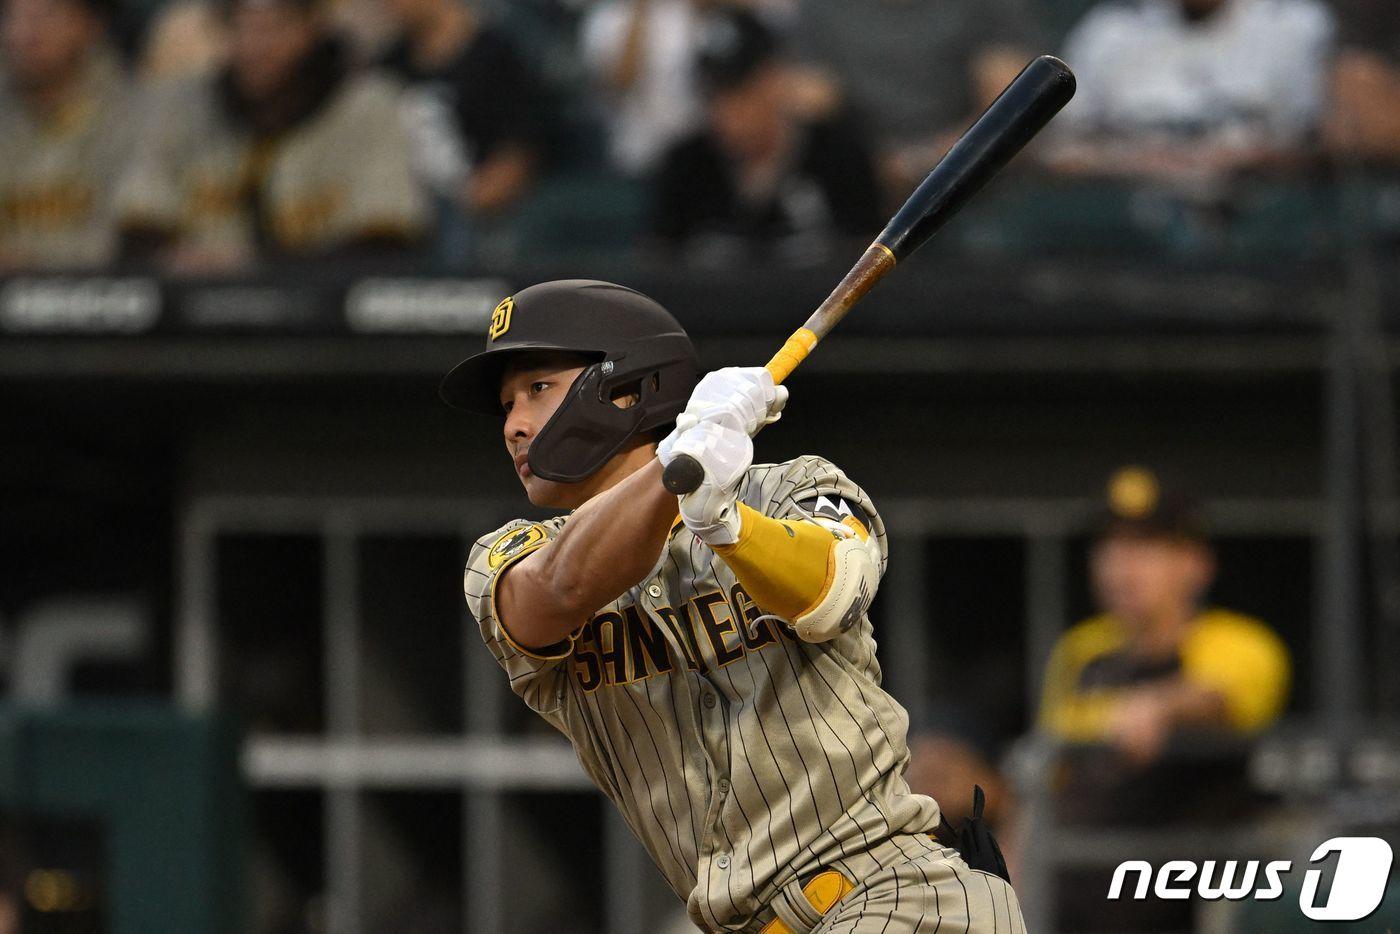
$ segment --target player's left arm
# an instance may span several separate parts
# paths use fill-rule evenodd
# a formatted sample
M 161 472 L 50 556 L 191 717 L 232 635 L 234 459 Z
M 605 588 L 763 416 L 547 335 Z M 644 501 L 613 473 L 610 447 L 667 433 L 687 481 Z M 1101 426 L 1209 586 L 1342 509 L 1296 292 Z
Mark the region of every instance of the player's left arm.
M 716 392 L 717 401 L 683 414 L 676 431 L 659 446 L 658 455 L 664 465 L 681 452 L 697 459 L 705 470 L 705 481 L 698 490 L 681 498 L 679 511 L 688 528 L 719 554 L 758 606 L 789 621 L 800 637 L 809 642 L 825 642 L 848 630 L 868 607 L 878 585 L 883 559 L 879 546 L 860 516 L 848 507 L 845 514 L 829 497 L 824 505 L 814 489 L 808 511 L 772 517 L 738 499 L 739 488 L 752 460 L 751 428 L 739 418 L 727 417 L 721 393 Z M 767 371 L 756 369 L 721 370 L 705 378 L 721 385 L 726 378 L 763 380 Z M 696 396 L 705 396 L 703 380 Z
M 880 577 L 880 553 L 869 531 L 859 520 L 839 521 L 826 515 L 777 519 L 739 502 L 739 534 L 733 543 L 712 546 L 759 606 L 790 621 L 800 638 L 810 642 L 823 642 L 835 638 L 857 622 L 873 600 Z

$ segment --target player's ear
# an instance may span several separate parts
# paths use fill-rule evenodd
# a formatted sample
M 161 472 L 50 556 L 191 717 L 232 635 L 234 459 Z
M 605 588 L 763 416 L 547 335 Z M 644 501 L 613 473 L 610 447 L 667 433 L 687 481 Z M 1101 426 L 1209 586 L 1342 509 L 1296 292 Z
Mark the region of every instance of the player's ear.
M 619 408 L 626 409 L 635 406 L 641 399 L 641 389 L 640 380 L 634 382 L 618 386 L 612 390 L 609 398 L 612 403 Z

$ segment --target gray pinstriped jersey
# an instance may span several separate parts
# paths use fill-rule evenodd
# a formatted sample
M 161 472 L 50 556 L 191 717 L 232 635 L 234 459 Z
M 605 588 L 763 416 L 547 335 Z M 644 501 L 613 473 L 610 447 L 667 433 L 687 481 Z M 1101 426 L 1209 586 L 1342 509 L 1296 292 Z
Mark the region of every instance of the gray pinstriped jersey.
M 465 592 L 488 646 L 525 702 L 570 739 L 587 774 L 617 806 L 695 922 L 711 929 L 743 929 L 783 884 L 819 866 L 836 865 L 858 880 L 881 866 L 865 852 L 895 834 L 932 832 L 940 813 L 932 798 L 911 794 L 902 776 L 907 760 L 907 712 L 883 689 L 868 617 L 829 643 L 805 644 L 785 624 L 762 616 L 722 560 L 681 525 L 673 532 L 657 571 L 593 617 L 569 641 L 528 653 L 512 643 L 493 613 L 492 585 L 502 570 L 559 534 L 563 518 L 542 522 L 515 521 L 476 542 L 465 573 Z M 831 463 L 808 455 L 783 464 L 751 467 L 741 492 L 743 502 L 772 517 L 806 516 L 801 503 L 818 496 L 839 497 L 864 512 L 882 553 L 881 572 L 887 553 L 884 525 L 864 492 Z

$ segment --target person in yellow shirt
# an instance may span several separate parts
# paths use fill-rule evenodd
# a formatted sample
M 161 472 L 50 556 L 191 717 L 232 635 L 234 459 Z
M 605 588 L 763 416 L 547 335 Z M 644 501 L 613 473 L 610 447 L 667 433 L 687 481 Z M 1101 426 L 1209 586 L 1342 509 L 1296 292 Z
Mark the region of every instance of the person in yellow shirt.
M 1163 491 L 1152 473 L 1137 467 L 1120 470 L 1109 484 L 1108 508 L 1100 521 L 1090 558 L 1092 585 L 1103 612 L 1067 630 L 1053 651 L 1046 674 L 1040 720 L 1043 731 L 1068 742 L 1111 746 L 1129 766 L 1141 770 L 1159 760 L 1172 737 L 1185 730 L 1208 730 L 1247 738 L 1277 720 L 1287 700 L 1291 668 L 1288 650 L 1278 636 L 1260 620 L 1229 610 L 1201 605 L 1215 574 L 1215 560 L 1199 508 L 1183 495 Z
M 1107 507 L 1098 520 L 1089 561 L 1090 579 L 1101 613 L 1070 628 L 1059 640 L 1047 665 L 1039 723 L 1040 731 L 1066 743 L 1050 776 L 1057 824 L 1133 826 L 1191 823 L 1199 826 L 1242 819 L 1257 801 L 1247 779 L 1247 739 L 1273 724 L 1286 705 L 1291 669 L 1289 654 L 1281 639 L 1259 619 L 1202 603 L 1217 570 L 1206 524 L 1198 507 L 1185 496 L 1162 489 L 1153 473 L 1137 467 L 1121 469 L 1109 482 Z M 1059 929 L 1083 932 L 1125 932 L 1189 929 L 1192 921 L 1189 901 L 1105 901 L 1111 866 L 1066 869 L 1057 874 Z

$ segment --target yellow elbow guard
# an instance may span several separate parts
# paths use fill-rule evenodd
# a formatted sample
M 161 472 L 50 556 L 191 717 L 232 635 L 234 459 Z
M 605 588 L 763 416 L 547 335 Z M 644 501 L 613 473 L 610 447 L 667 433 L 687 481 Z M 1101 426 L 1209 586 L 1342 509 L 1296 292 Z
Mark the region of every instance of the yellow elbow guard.
M 824 642 L 849 629 L 868 607 L 878 581 L 877 557 L 872 555 L 873 545 L 862 530 L 839 531 L 814 522 L 771 518 L 741 503 L 738 507 L 741 518 L 740 536 L 734 544 L 714 547 L 758 606 L 791 622 L 799 637 L 810 642 Z

